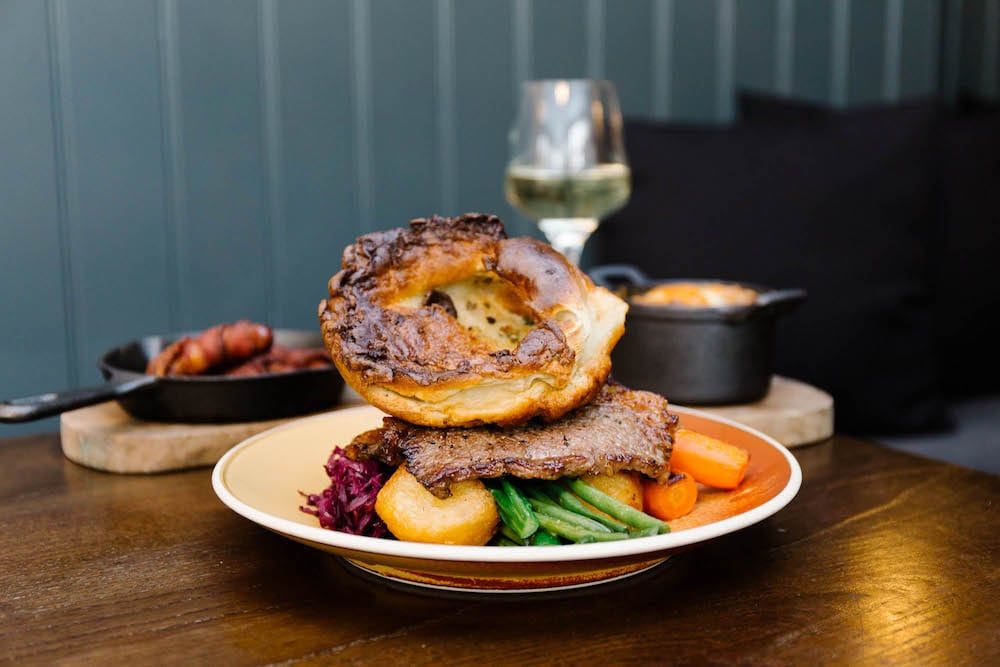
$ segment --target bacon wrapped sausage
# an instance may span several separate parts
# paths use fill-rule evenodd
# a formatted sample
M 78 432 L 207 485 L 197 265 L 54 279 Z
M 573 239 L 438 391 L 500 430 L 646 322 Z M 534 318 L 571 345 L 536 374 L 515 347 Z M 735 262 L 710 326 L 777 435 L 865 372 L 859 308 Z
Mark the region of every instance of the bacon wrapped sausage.
M 233 323 L 216 325 L 193 337 L 184 337 L 169 345 L 148 363 L 146 372 L 155 375 L 199 375 L 234 366 L 269 350 L 273 342 L 273 333 L 269 326 L 244 320 Z

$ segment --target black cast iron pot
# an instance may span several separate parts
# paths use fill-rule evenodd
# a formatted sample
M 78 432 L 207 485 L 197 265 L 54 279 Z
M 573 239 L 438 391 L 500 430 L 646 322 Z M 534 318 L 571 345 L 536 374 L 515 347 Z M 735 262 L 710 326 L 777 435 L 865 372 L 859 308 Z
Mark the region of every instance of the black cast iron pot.
M 774 289 L 754 284 L 730 282 L 755 290 L 759 295 L 752 305 L 699 308 L 635 303 L 631 299 L 624 335 L 612 354 L 614 378 L 628 386 L 656 392 L 674 402 L 698 405 L 714 405 L 752 402 L 760 399 L 767 393 L 774 368 L 775 328 L 778 317 L 791 311 L 805 299 L 806 291 L 799 289 Z M 690 283 L 726 283 L 718 280 L 650 280 L 638 268 L 628 265 L 606 265 L 591 269 L 590 274 L 595 282 L 628 297 L 645 291 L 657 285 L 679 282 Z

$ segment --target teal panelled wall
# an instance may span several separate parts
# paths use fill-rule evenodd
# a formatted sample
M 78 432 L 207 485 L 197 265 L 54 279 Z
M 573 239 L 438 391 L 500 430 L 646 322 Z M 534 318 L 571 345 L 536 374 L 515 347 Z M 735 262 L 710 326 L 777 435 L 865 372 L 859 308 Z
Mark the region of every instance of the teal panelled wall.
M 197 327 L 243 316 L 287 326 L 314 327 L 314 309 L 346 243 L 365 230 L 397 225 L 414 215 L 479 210 L 499 212 L 521 233 L 532 229 L 504 203 L 501 187 L 508 129 L 520 80 L 539 77 L 607 77 L 617 82 L 626 114 L 691 122 L 728 122 L 734 115 L 734 90 L 752 88 L 849 106 L 969 89 L 995 99 L 1000 89 L 1000 0 L 195 0 L 0 0 L 0 397 L 96 382 L 95 356 L 114 342 L 149 333 Z

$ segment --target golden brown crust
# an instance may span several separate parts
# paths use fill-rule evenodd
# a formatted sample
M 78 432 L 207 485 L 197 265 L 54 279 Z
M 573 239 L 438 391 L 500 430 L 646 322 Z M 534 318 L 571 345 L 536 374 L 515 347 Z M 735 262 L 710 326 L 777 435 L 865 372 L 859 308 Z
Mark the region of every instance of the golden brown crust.
M 594 286 L 588 278 L 547 245 L 531 238 L 507 239 L 501 222 L 494 216 L 469 214 L 455 218 L 416 219 L 408 229 L 395 229 L 362 236 L 344 251 L 342 269 L 329 282 L 330 298 L 320 304 L 319 313 L 324 340 L 337 367 L 352 386 L 372 404 L 410 422 L 432 426 L 520 423 L 532 417 L 556 418 L 597 394 L 610 369 L 610 351 L 622 333 L 626 305 L 607 291 Z M 508 345 L 497 344 L 498 332 L 486 335 L 458 318 L 448 296 L 427 299 L 439 287 L 471 280 L 474 289 L 488 296 L 481 305 L 521 322 L 522 333 L 501 327 L 492 316 L 484 318 L 511 336 Z

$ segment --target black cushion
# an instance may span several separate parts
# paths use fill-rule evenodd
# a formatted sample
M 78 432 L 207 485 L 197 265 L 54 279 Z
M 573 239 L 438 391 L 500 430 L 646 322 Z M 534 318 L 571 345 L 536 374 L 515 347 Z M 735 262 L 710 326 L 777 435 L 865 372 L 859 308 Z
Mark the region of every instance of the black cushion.
M 935 327 L 946 388 L 954 394 L 976 394 L 994 392 L 1000 387 L 1000 111 L 980 106 L 975 112 L 950 114 L 942 122 L 940 136 L 940 212 L 935 264 L 936 272 Z
M 777 371 L 821 386 L 835 394 L 838 429 L 857 432 L 908 431 L 939 427 L 947 422 L 934 365 L 927 290 L 930 193 L 929 151 L 934 110 L 920 107 L 900 110 L 892 119 L 860 117 L 843 122 L 720 129 L 686 127 L 644 122 L 628 122 L 626 130 L 627 151 L 633 171 L 634 193 L 628 205 L 601 228 L 603 260 L 634 263 L 656 277 L 721 278 L 757 282 L 778 287 L 805 287 L 809 292 L 807 303 L 778 328 Z
M 1000 105 L 962 92 L 951 110 L 942 109 L 937 116 L 933 159 L 935 178 L 932 237 L 932 315 L 936 353 L 944 387 L 952 395 L 968 395 L 995 392 L 1000 386 L 1000 277 Z M 777 98 L 757 93 L 742 93 L 739 102 L 741 117 L 748 123 L 765 124 L 827 121 L 840 115 L 831 109 L 807 102 Z M 874 108 L 859 113 L 892 115 L 894 108 Z

